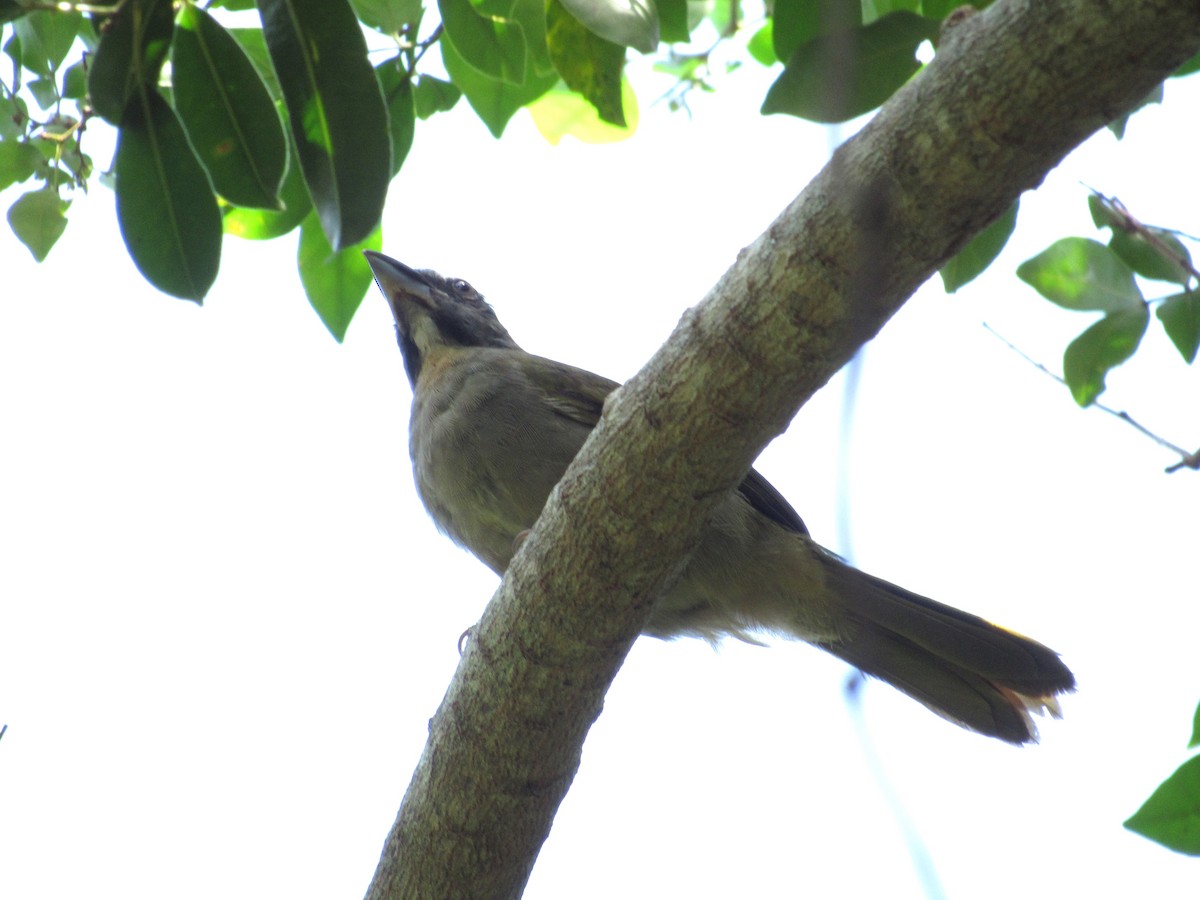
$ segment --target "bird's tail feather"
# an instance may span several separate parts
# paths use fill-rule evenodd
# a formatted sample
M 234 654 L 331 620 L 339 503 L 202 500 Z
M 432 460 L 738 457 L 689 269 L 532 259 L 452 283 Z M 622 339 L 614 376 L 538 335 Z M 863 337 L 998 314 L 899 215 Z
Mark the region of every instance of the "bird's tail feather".
M 1055 695 L 1074 690 L 1075 678 L 1055 652 L 1035 641 L 996 626 L 979 617 L 936 602 L 830 559 L 826 573 L 837 593 L 851 603 L 847 613 L 851 626 L 840 640 L 821 645 L 839 658 L 889 683 L 946 718 L 972 730 L 1019 744 L 1038 740 L 1030 713 L 1061 714 Z

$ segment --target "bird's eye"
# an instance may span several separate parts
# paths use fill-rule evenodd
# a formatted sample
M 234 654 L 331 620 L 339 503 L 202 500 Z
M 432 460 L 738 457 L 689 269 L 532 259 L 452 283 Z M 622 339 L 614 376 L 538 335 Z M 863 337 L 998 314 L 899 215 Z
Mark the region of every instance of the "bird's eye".
M 456 279 L 451 282 L 452 289 L 459 293 L 467 293 L 471 291 L 471 285 L 466 281 L 462 279 Z

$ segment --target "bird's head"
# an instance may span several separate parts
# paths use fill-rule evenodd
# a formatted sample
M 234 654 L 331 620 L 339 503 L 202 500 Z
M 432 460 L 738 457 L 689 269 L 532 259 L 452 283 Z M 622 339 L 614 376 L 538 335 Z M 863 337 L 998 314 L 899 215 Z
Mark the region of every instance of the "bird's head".
M 514 349 L 518 347 L 482 295 L 463 279 L 444 277 L 431 270 L 415 270 L 376 251 L 364 251 L 378 286 L 390 305 L 396 325 L 398 340 L 405 362 L 405 368 L 411 383 L 415 384 L 424 359 L 440 347 L 489 347 Z

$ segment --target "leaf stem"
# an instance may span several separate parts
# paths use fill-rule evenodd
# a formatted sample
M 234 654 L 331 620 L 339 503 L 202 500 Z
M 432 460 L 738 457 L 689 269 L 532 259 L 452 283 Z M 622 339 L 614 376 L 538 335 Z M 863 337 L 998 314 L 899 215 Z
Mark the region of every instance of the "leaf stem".
M 1090 405 L 1123 421 L 1154 442 L 1180 456 L 1180 461 L 1166 468 L 1165 473 L 1172 473 L 1184 467 L 1200 471 L 1200 450 L 1191 453 L 1163 438 L 1136 421 L 1128 412 L 1115 410 L 1098 401 L 1093 401 Z M 1045 365 L 1035 360 L 990 326 L 984 321 L 983 327 L 1015 353 L 1039 371 L 1065 386 L 1066 382 L 1062 377 L 1048 369 Z

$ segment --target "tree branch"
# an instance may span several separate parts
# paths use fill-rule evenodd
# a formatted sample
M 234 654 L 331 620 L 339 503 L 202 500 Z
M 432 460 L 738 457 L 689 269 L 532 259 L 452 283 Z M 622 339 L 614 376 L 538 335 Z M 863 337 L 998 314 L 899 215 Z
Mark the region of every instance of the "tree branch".
M 575 776 L 585 735 L 601 711 L 604 694 L 660 595 L 678 574 L 716 503 L 739 482 L 762 447 L 939 266 L 1095 130 L 1136 103 L 1200 46 L 1200 0 L 1005 0 L 948 28 L 934 62 L 884 107 L 729 270 L 701 304 L 685 313 L 676 331 L 645 368 L 610 399 L 601 422 L 554 493 L 482 618 L 430 729 L 429 740 L 387 841 L 368 898 L 519 897 L 561 800 Z
M 1200 469 L 1200 453 L 1192 453 L 1156 434 L 1136 420 L 1126 411 L 1119 411 L 1097 400 L 1093 400 L 1087 408 L 1102 411 L 1122 421 L 1162 447 L 1175 453 L 1180 457 L 1180 461 L 1166 468 L 1165 472 L 1170 474 L 1183 468 Z M 1011 350 L 1036 369 L 1063 386 L 1067 386 L 1066 380 L 1052 371 L 1046 366 L 1031 357 L 984 322 L 983 327 Z

